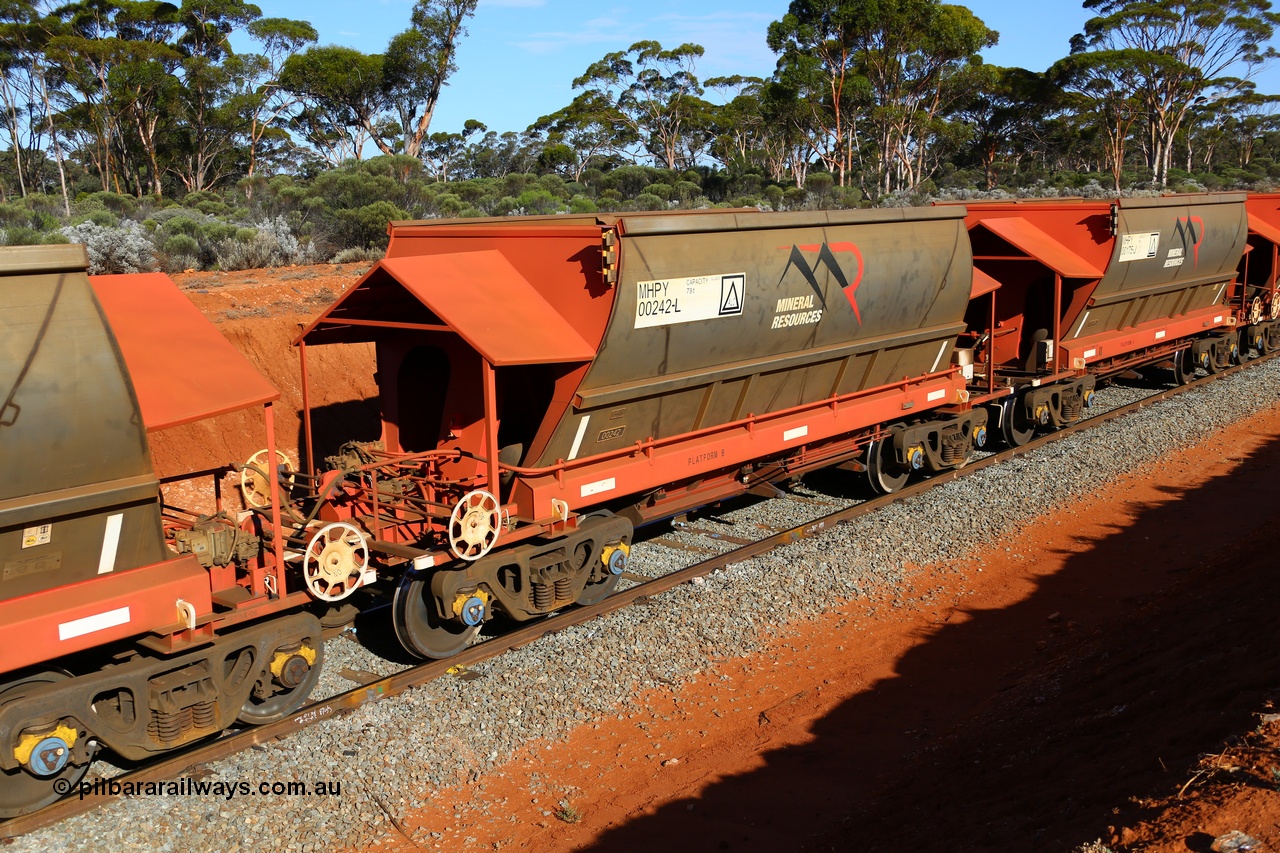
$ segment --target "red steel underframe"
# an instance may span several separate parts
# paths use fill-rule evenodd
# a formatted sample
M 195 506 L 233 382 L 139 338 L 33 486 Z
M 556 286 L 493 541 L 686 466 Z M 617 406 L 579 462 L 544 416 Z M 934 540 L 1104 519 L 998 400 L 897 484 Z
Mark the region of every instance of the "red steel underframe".
M 1137 350 L 1169 344 L 1172 351 L 1181 348 L 1178 344 L 1195 335 L 1215 329 L 1232 327 L 1235 323 L 1234 310 L 1228 306 L 1215 305 L 1193 311 L 1176 318 L 1162 318 L 1119 331 L 1109 331 L 1083 338 L 1078 338 L 1062 344 L 1063 364 L 1080 370 L 1095 362 L 1104 362 Z

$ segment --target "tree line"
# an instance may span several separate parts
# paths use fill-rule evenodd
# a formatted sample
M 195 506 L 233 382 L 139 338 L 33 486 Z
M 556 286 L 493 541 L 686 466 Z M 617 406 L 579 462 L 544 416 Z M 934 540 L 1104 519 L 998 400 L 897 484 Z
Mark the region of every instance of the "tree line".
M 778 57 L 774 75 L 698 77 L 702 46 L 641 41 L 587 64 L 568 104 L 523 129 L 491 129 L 472 119 L 456 132 L 431 131 L 432 122 L 478 0 L 417 0 L 407 24 L 378 55 L 321 43 L 309 22 L 264 17 L 258 6 L 238 0 L 87 0 L 70 3 L 0 0 L 0 222 L 6 241 L 71 238 L 64 230 L 84 224 L 113 229 L 126 218 L 184 262 L 224 263 L 209 246 L 195 250 L 151 215 L 173 205 L 242 229 L 212 242 L 247 240 L 255 222 L 287 227 L 322 252 L 366 245 L 357 221 L 383 213 L 430 216 L 747 203 L 776 208 L 880 204 L 963 189 L 1064 192 L 1098 184 L 1111 189 L 1194 189 L 1262 185 L 1280 174 L 1277 97 L 1256 91 L 1249 74 L 1277 54 L 1269 44 L 1279 19 L 1268 0 L 1083 0 L 1092 15 L 1065 55 L 1043 72 L 989 65 L 978 55 L 1000 37 L 967 8 L 934 0 L 795 0 L 760 36 Z M 385 179 L 395 184 L 384 198 L 371 198 L 370 187 Z

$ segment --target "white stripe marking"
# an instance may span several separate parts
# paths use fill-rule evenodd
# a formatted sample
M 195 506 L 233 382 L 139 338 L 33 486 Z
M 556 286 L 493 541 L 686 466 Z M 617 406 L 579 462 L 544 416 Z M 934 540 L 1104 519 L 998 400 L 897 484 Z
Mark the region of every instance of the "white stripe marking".
M 609 478 L 595 482 L 581 485 L 580 493 L 581 497 L 586 497 L 614 490 L 616 487 L 616 482 L 615 478 Z
M 933 373 L 936 372 L 938 366 L 946 349 L 950 342 L 948 341 L 944 341 L 939 350 L 932 367 L 929 373 Z
M 126 606 L 121 608 L 59 624 L 59 640 L 63 641 L 110 628 L 129 623 L 131 619 L 130 608 Z
M 945 398 L 946 394 L 946 389 L 939 389 L 928 393 L 927 397 L 927 401 L 930 402 Z
M 1082 315 L 1081 320 L 1076 332 L 1077 336 L 1081 334 L 1087 322 L 1090 312 L 1091 311 L 1087 311 Z
M 584 415 L 579 424 L 575 438 L 572 444 L 568 459 L 570 461 L 575 459 L 579 451 L 587 429 L 590 415 Z
M 808 435 L 808 425 L 799 427 L 783 431 L 783 441 L 791 441 L 791 440 L 804 437 Z
M 1226 287 L 1225 281 L 1220 287 L 1212 303 L 1216 305 Z
M 113 572 L 115 565 L 123 517 L 123 514 L 113 514 L 107 518 L 104 532 L 103 545 L 98 568 L 98 575 Z

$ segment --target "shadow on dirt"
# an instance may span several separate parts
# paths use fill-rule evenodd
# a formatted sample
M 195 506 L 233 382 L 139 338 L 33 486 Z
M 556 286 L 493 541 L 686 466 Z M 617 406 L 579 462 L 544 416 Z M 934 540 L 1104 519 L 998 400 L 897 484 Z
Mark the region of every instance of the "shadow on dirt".
M 812 726 L 810 742 L 769 749 L 765 734 L 761 770 L 708 782 L 699 797 L 675 801 L 602 835 L 591 849 L 611 852 L 671 847 L 693 850 L 852 850 L 865 851 L 1068 850 L 1143 819 L 1139 798 L 1176 792 L 1189 778 L 1198 753 L 1255 724 L 1254 713 L 1277 684 L 1273 671 L 1280 630 L 1275 531 L 1280 528 L 1280 510 L 1271 496 L 1280 477 L 1280 441 L 1255 451 L 1237 470 L 1155 503 L 1128 505 L 1131 523 L 1095 540 L 1081 539 L 1061 571 L 1041 578 L 1029 597 L 1004 609 L 959 611 L 899 658 L 894 677 L 873 683 Z

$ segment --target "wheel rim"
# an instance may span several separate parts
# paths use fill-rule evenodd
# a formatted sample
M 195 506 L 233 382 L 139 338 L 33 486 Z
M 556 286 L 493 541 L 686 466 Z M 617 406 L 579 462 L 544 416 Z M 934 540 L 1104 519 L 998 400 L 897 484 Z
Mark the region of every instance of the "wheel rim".
M 324 649 L 318 618 L 313 629 L 300 639 L 300 643 L 315 651 L 315 658 L 305 676 L 297 686 L 291 688 L 283 687 L 265 699 L 255 697 L 252 690 L 246 699 L 237 718 L 240 722 L 252 725 L 260 725 L 279 721 L 292 714 L 301 707 L 318 681 L 322 670 Z
M 596 604 L 608 597 L 617 587 L 620 577 L 606 571 L 604 579 L 593 582 L 590 579 L 577 600 L 578 604 L 588 606 Z
M 434 602 L 431 597 L 429 578 L 415 579 L 406 574 L 398 585 L 393 598 L 393 625 L 398 639 L 407 652 L 422 658 L 441 659 L 455 655 L 468 646 L 479 632 L 481 625 L 469 626 L 454 620 L 441 620 L 436 613 Z
M 892 440 L 882 439 L 872 442 L 867 449 L 867 468 L 868 480 L 873 491 L 879 494 L 889 494 L 902 488 L 909 479 L 910 472 L 902 468 L 892 457 Z
M 48 777 L 39 777 L 21 768 L 11 771 L 0 771 L 0 818 L 10 818 L 31 813 L 51 804 L 75 788 L 89 769 L 89 765 L 78 766 L 69 763 L 61 772 Z M 26 690 L 43 685 L 69 680 L 70 676 L 60 672 L 51 671 L 33 675 L 15 682 L 0 690 L 0 705 L 21 695 Z
M 1001 422 L 1001 431 L 1005 444 L 1010 447 L 1020 447 L 1029 442 L 1035 433 L 1035 425 L 1025 414 L 1023 401 L 1016 397 L 1011 397 L 1002 405 L 1003 411 Z
M 1175 353 L 1173 360 L 1173 371 L 1176 384 L 1181 385 L 1186 385 L 1194 378 L 1195 370 L 1191 349 L 1189 348 Z

